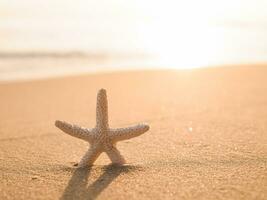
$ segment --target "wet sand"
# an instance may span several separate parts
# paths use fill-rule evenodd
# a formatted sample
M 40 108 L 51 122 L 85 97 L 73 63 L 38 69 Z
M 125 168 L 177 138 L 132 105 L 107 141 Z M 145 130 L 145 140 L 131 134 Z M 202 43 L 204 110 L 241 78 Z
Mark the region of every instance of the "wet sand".
M 0 83 L 0 199 L 138 199 L 267 199 L 267 65 L 241 66 L 187 70 L 121 72 L 49 79 L 36 81 L 5 83 Z M 121 127 L 145 121 L 151 125 L 150 131 L 139 137 L 118 143 L 118 147 L 128 162 L 124 167 L 109 166 L 109 159 L 103 153 L 92 168 L 78 169 L 73 166 L 84 153 L 88 145 L 83 141 L 65 134 L 54 126 L 54 121 L 59 119 L 89 127 L 95 126 L 95 114 L 96 94 L 99 88 L 107 88 L 110 122 L 111 127 Z

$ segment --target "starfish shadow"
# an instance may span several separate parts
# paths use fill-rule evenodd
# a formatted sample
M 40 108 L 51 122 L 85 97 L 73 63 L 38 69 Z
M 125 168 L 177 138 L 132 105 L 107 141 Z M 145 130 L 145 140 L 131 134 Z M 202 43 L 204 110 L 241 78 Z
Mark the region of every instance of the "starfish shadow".
M 123 166 L 110 165 L 103 167 L 101 171 L 105 172 L 95 181 L 90 185 L 88 187 L 88 182 L 89 176 L 92 171 L 92 167 L 81 168 L 77 168 L 74 172 L 65 189 L 60 199 L 61 200 L 70 200 L 74 199 L 81 200 L 92 200 L 98 197 L 99 194 L 115 179 L 121 174 L 130 172 L 136 169 L 138 167 L 132 166 Z

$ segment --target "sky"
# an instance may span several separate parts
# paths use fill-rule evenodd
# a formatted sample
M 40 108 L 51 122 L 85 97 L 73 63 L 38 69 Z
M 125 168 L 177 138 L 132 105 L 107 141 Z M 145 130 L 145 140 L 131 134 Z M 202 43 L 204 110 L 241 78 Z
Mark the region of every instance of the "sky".
M 64 0 L 48 0 L 44 1 L 38 0 L 29 0 L 25 1 L 15 0 L 0 0 L 0 41 L 1 45 L 0 52 L 57 52 L 80 51 L 92 53 L 123 54 L 147 54 L 157 57 L 160 64 L 189 66 L 239 62 L 262 62 L 267 60 L 267 39 L 265 35 L 267 35 L 267 1 L 261 0 L 226 0 L 222 1 L 214 0 L 189 0 L 185 1 L 173 0 L 145 0 L 78 0 L 74 1 Z

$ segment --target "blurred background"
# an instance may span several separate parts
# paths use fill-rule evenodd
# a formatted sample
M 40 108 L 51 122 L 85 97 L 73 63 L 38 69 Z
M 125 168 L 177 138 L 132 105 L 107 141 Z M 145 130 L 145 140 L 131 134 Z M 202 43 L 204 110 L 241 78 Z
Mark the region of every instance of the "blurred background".
M 173 68 L 178 69 L 235 64 L 263 63 L 267 61 L 267 1 L 261 0 L 189 0 L 185 1 L 171 0 L 75 0 L 48 0 L 44 1 L 38 0 L 0 0 L 0 81 L 40 78 L 63 75 L 116 70 L 131 70 L 147 68 Z

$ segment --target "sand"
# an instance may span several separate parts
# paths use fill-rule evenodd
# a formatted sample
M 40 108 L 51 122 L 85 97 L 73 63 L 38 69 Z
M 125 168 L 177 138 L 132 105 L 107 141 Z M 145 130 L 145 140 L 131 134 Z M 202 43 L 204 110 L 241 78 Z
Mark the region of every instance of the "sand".
M 240 66 L 187 70 L 121 72 L 70 77 L 24 82 L 0 83 L 0 199 L 129 199 L 267 199 L 267 65 Z M 95 166 L 80 170 L 74 167 L 87 148 L 87 144 L 83 141 L 65 134 L 54 126 L 54 120 L 59 119 L 90 127 L 95 126 L 95 107 L 97 90 L 102 87 L 107 89 L 109 102 L 110 127 L 120 127 L 146 121 L 151 127 L 150 131 L 139 137 L 119 143 L 118 147 L 129 163 L 123 167 L 108 166 L 109 160 L 105 154 L 98 159 Z

